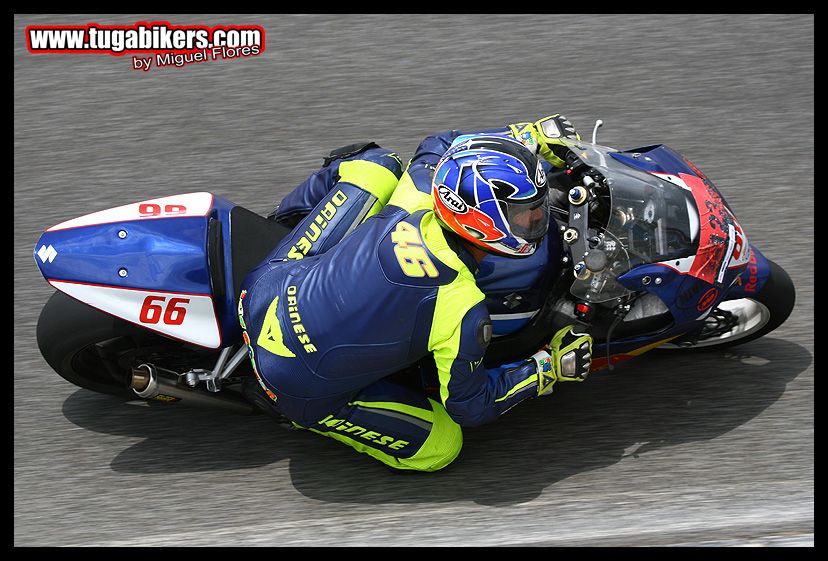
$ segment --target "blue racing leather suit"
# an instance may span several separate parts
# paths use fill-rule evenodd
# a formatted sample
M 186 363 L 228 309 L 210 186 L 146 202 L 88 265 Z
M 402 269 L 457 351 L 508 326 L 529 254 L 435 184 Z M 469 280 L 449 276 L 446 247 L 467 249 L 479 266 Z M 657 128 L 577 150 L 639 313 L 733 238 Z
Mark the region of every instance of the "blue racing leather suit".
M 239 304 L 240 320 L 258 381 L 280 412 L 300 427 L 330 436 L 397 469 L 433 471 L 450 464 L 463 446 L 461 427 L 488 423 L 524 399 L 537 395 L 537 371 L 534 361 L 486 369 L 482 363 L 492 333 L 490 317 L 474 277 L 478 265 L 452 234 L 442 228 L 431 209 L 430 172 L 459 132 L 453 131 L 424 139 L 403 175 L 396 156 L 376 146 L 329 162 L 283 200 L 274 218 L 301 214 L 314 207 L 268 257 L 244 279 Z M 390 375 L 430 355 L 434 357 L 439 381 L 439 400 L 387 379 Z

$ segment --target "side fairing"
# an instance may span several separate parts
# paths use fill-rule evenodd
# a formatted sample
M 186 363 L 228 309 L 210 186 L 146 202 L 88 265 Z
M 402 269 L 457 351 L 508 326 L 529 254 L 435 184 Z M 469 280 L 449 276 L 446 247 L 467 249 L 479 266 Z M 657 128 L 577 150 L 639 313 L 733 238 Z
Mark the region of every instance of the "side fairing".
M 692 323 L 704 319 L 722 300 L 744 297 L 761 288 L 767 278 L 767 268 L 765 259 L 752 245 L 747 253 L 749 257 L 743 261 L 731 259 L 731 266 L 723 268 L 722 283 L 711 282 L 693 275 L 689 269 L 695 256 L 670 262 L 662 262 L 639 266 L 619 277 L 619 282 L 632 291 L 646 291 L 657 295 L 670 311 L 673 317 L 675 327 L 689 329 Z
M 730 300 L 742 298 L 750 298 L 754 297 L 761 291 L 768 279 L 771 271 L 768 261 L 760 251 L 755 246 L 751 245 L 751 249 L 746 266 L 727 291 L 724 300 Z
M 74 298 L 115 316 L 172 337 L 209 348 L 218 348 L 221 344 L 220 331 L 211 295 L 124 288 L 53 280 L 48 280 L 52 286 Z

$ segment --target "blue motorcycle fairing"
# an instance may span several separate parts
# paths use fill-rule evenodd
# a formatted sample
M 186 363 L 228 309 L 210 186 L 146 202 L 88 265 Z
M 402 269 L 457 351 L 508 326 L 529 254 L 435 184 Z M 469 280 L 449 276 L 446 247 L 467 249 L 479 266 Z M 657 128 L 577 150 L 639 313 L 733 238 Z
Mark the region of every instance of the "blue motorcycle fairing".
M 40 236 L 34 251 L 35 261 L 46 280 L 112 288 L 211 297 L 223 344 L 229 344 L 242 338 L 236 315 L 232 268 L 230 211 L 237 205 L 218 196 L 213 196 L 210 208 L 205 216 L 180 216 L 126 220 L 46 231 Z M 210 264 L 207 250 L 210 219 L 220 221 L 222 237 L 221 263 Z M 212 285 L 210 266 L 222 266 L 224 285 L 222 290 Z M 150 303 L 163 307 L 163 300 Z M 153 325 L 138 324 L 153 330 Z M 186 335 L 176 337 L 187 341 Z
M 728 289 L 724 300 L 733 300 L 743 298 L 752 298 L 761 291 L 768 279 L 771 273 L 769 262 L 761 252 L 755 246 L 751 245 L 751 253 L 746 267 L 741 273 L 736 280 Z
M 650 292 L 658 296 L 671 312 L 676 326 L 682 326 L 689 330 L 694 321 L 702 319 L 722 301 L 750 297 L 761 291 L 770 274 L 770 267 L 767 260 L 755 246 L 750 245 L 751 253 L 747 266 L 732 267 L 727 269 L 721 285 L 715 285 L 681 271 L 662 263 L 655 263 L 638 266 L 618 277 L 618 281 L 630 290 Z
M 671 312 L 676 326 L 688 325 L 706 316 L 725 295 L 725 289 L 693 276 L 682 273 L 668 265 L 653 263 L 639 266 L 618 277 L 618 281 L 627 288 L 633 291 L 650 292 L 658 296 Z M 738 272 L 730 269 L 725 276 L 725 287 L 738 276 Z
M 770 274 L 770 264 L 755 246 L 751 245 L 751 255 L 747 268 L 737 267 L 728 269 L 721 288 L 661 263 L 642 265 L 631 270 L 617 279 L 630 290 L 651 292 L 657 295 L 670 310 L 674 320 L 670 326 L 657 332 L 628 338 L 610 341 L 610 354 L 619 358 L 629 353 L 640 354 L 643 348 L 672 339 L 690 331 L 723 301 L 751 297 L 761 291 Z M 606 362 L 607 343 L 596 343 L 593 349 L 593 357 L 602 364 Z
M 57 255 L 52 262 L 36 260 L 44 277 L 48 280 L 61 280 L 125 288 L 151 289 L 194 294 L 211 294 L 211 288 L 205 248 L 208 217 L 184 217 L 127 221 L 45 232 L 38 241 L 37 247 L 48 246 L 55 248 Z M 124 238 L 119 237 L 120 232 L 126 233 Z

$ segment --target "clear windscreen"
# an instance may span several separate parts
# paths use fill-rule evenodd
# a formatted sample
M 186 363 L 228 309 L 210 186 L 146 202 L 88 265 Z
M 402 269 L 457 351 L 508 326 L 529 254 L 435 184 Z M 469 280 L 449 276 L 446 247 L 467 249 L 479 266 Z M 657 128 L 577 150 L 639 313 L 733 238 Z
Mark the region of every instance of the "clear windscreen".
M 634 267 L 643 264 L 684 257 L 694 254 L 698 244 L 699 220 L 692 194 L 689 190 L 646 172 L 637 170 L 616 160 L 609 154 L 618 150 L 579 141 L 565 140 L 571 149 L 587 164 L 597 170 L 607 179 L 606 188 L 601 188 L 598 204 L 590 213 L 590 224 L 601 241 L 597 248 L 606 255 L 606 267 L 584 279 L 575 279 L 571 289 L 574 296 L 593 302 L 601 302 L 620 297 L 630 292 L 615 279 Z M 580 256 L 572 255 L 576 263 Z M 592 219 L 599 220 L 598 224 L 593 223 Z

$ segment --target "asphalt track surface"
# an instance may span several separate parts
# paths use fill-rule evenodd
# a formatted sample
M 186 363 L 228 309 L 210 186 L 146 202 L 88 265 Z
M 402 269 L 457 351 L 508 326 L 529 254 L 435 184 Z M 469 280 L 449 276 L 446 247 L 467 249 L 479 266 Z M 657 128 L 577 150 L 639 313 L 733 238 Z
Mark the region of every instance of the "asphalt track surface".
M 814 15 L 267 16 L 213 17 L 138 15 L 14 16 L 14 545 L 496 546 L 509 545 L 814 545 Z M 650 355 L 580 385 L 563 387 L 548 399 L 527 401 L 494 424 L 465 432 L 465 446 L 456 463 L 438 474 L 401 476 L 328 438 L 280 429 L 264 417 L 247 418 L 190 409 L 138 406 L 74 387 L 54 374 L 39 354 L 34 337 L 38 312 L 52 292 L 36 268 L 31 251 L 41 231 L 64 220 L 120 204 L 182 192 L 208 190 L 263 214 L 318 165 L 330 148 L 370 138 L 408 158 L 422 137 L 443 129 L 494 126 L 562 111 L 588 136 L 596 117 L 605 120 L 599 141 L 622 149 L 662 141 L 684 153 L 716 181 L 754 244 L 791 274 L 798 291 L 793 316 L 771 335 L 733 350 L 680 359 Z M 261 24 L 266 32 L 266 51 L 259 56 L 143 71 L 131 70 L 131 56 L 29 54 L 24 43 L 24 26 L 35 24 L 129 24 L 157 19 L 177 24 Z

